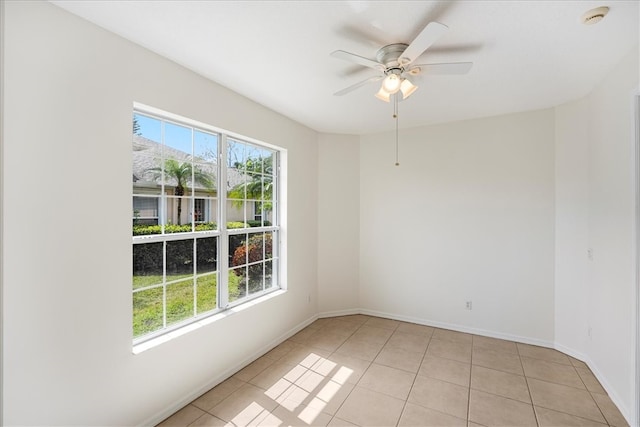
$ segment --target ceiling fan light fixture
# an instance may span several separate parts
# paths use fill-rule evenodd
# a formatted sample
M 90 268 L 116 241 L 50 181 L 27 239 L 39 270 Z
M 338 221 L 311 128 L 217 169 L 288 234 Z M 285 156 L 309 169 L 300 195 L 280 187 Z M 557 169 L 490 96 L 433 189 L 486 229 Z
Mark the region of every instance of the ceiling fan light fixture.
M 418 89 L 418 86 L 415 86 L 409 79 L 405 78 L 401 81 L 400 89 L 403 95 L 403 99 L 406 99 Z
M 377 93 L 376 92 L 375 97 L 381 100 L 386 102 L 390 102 L 390 98 L 391 94 L 386 91 L 385 91 L 384 87 L 381 87 Z
M 401 84 L 402 83 L 401 79 L 398 75 L 394 73 L 390 73 L 384 79 L 382 84 L 382 88 L 389 94 L 393 94 L 400 90 Z

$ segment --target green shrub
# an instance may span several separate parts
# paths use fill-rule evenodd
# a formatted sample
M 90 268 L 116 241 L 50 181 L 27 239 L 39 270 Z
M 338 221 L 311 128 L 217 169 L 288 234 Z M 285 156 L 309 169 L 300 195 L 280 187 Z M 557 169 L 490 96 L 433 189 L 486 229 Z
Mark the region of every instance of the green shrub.
M 272 239 L 271 234 L 258 234 L 249 238 L 248 242 L 239 246 L 234 250 L 230 266 L 234 267 L 246 264 L 259 263 L 248 266 L 250 277 L 262 277 L 263 273 L 263 264 L 258 262 L 272 257 Z M 271 263 L 266 263 L 264 274 L 271 275 Z
M 133 224 L 133 236 L 161 234 L 163 228 L 159 225 L 147 225 Z M 178 233 L 191 232 L 192 230 L 191 224 L 178 225 L 176 224 L 167 224 L 165 227 L 165 233 L 169 234 Z M 206 223 L 200 223 L 195 225 L 195 231 L 200 231 L 217 230 L 217 223 L 213 222 L 208 222 Z M 248 222 L 227 222 L 227 229 L 234 229 L 251 227 Z
M 133 227 L 133 235 L 135 236 L 144 235 L 161 234 L 162 229 L 160 225 L 138 225 L 134 224 Z
M 249 227 L 259 227 L 263 226 L 262 221 L 258 220 L 249 220 L 245 222 L 247 223 Z M 272 224 L 268 221 L 264 221 L 264 226 L 269 226 Z
M 233 229 L 246 228 L 248 227 L 247 223 L 243 222 L 236 221 L 232 222 L 227 222 L 227 229 Z
M 203 231 L 216 230 L 218 225 L 214 222 L 208 222 L 206 223 L 200 223 L 195 225 L 195 231 Z

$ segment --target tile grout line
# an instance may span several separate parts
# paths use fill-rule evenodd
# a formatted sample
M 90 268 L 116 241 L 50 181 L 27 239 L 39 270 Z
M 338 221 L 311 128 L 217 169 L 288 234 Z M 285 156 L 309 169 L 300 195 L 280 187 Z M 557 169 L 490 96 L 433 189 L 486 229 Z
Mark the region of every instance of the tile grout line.
M 569 360 L 574 371 L 584 386 L 590 397 L 598 409 L 603 418 L 607 424 L 607 425 L 611 426 L 610 422 L 609 421 L 600 407 L 600 406 L 593 396 L 592 392 L 589 389 L 584 381 L 582 377 L 577 370 L 576 366 L 572 363 L 571 359 Z
M 373 361 L 366 361 L 369 362 L 369 366 L 365 369 L 360 378 L 354 385 L 353 389 L 350 391 L 342 402 L 337 408 L 330 421 L 331 422 L 335 418 L 336 418 L 339 411 L 351 395 L 370 367 Z M 358 326 L 347 338 L 345 342 L 350 338 L 363 326 L 369 321 L 367 320 Z M 336 353 L 337 349 L 331 353 L 329 357 Z M 389 337 L 383 346 L 384 347 L 390 338 Z M 382 349 L 375 355 L 377 356 Z M 352 421 L 345 420 L 350 423 Z M 338 349 L 341 347 L 339 345 Z M 374 359 L 375 361 L 375 356 Z M 365 359 L 360 359 L 363 360 Z
M 328 414 L 331 415 L 331 420 L 328 422 L 330 423 L 336 418 L 339 411 L 350 396 L 357 385 L 357 383 L 355 383 L 353 388 L 347 395 L 340 405 L 339 404 L 337 408 L 334 415 Z M 343 344 L 357 332 L 368 320 L 366 320 L 366 321 L 358 325 L 358 327 L 347 337 L 343 343 Z M 331 353 L 330 353 L 329 357 L 334 354 L 336 354 L 337 349 L 341 348 L 342 343 L 338 348 Z M 363 372 L 362 376 L 364 376 L 364 373 L 368 370 L 370 365 L 369 365 L 365 371 Z M 360 381 L 359 379 L 358 382 Z
M 396 422 L 396 426 L 398 426 L 406 407 L 410 395 L 413 390 L 416 381 L 419 374 L 420 369 L 425 358 L 433 336 L 434 330 L 429 337 L 429 341 L 426 348 L 425 349 L 418 367 L 418 371 L 416 372 L 410 388 L 407 397 L 404 401 L 404 403 L 397 424 Z
M 364 377 L 365 373 L 369 370 L 371 366 L 375 361 L 391 338 L 395 333 L 399 326 L 399 322 L 398 324 L 392 332 L 391 334 L 386 340 L 380 349 L 376 354 L 370 364 L 366 371 L 363 374 L 356 384 L 356 387 Z M 397 426 L 402 416 L 404 409 L 407 400 L 405 398 L 405 402 L 401 411 L 398 419 L 396 423 L 396 427 Z M 345 401 L 346 403 L 346 398 L 343 402 L 343 405 Z M 408 396 L 407 394 L 407 398 L 408 400 Z M 355 390 L 355 385 L 354 388 Z
M 546 359 L 537 357 L 525 356 L 521 356 L 519 347 L 516 345 L 524 373 L 524 366 L 522 363 L 522 358 L 536 360 L 562 366 L 569 366 L 573 368 L 575 374 L 577 375 L 581 382 L 585 387 L 584 389 L 570 385 L 560 383 L 546 379 L 531 377 L 531 379 L 550 384 L 563 386 L 577 390 L 586 391 L 605 421 L 606 425 L 611 426 L 611 425 L 604 414 L 602 410 L 595 400 L 593 395 L 584 382 L 584 381 L 577 371 L 577 367 L 569 360 L 569 365 Z M 537 421 L 537 412 L 535 411 L 535 407 L 538 406 L 553 411 L 579 418 L 595 422 L 599 422 L 586 417 L 570 413 L 554 408 L 538 405 L 532 405 L 534 406 L 534 411 Z M 525 374 L 525 378 L 531 399 L 533 404 L 533 400 L 529 385 L 529 376 Z
M 527 375 L 522 362 L 522 357 L 520 353 L 520 349 L 517 343 L 516 344 L 516 349 L 518 357 L 518 359 L 520 362 L 520 366 L 522 370 L 526 385 L 527 385 L 527 389 L 531 402 L 531 406 L 533 411 L 536 424 L 539 427 L 540 425 L 537 412 L 535 408 L 534 402 L 531 391 Z

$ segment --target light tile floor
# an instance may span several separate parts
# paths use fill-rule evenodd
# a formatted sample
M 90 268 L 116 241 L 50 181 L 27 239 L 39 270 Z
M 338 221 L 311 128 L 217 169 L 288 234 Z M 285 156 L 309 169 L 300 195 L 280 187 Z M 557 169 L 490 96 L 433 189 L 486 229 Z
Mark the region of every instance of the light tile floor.
M 628 426 L 623 417 L 585 363 L 555 350 L 364 315 L 352 315 L 318 320 L 162 422 L 160 426 L 494 426 Z

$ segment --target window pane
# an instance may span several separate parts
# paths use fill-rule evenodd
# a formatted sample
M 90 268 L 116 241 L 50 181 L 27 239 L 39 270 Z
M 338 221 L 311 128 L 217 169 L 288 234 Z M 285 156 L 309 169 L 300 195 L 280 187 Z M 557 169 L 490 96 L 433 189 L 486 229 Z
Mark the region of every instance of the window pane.
M 207 205 L 203 199 L 198 198 L 193 200 L 193 205 L 191 209 L 193 217 L 195 222 L 204 222 L 206 217 Z
M 251 294 L 263 291 L 264 269 L 264 263 L 260 262 L 260 263 L 248 266 L 248 277 L 249 293 Z
M 201 238 L 196 240 L 196 246 L 197 262 L 196 273 L 201 274 L 216 271 L 217 269 L 217 237 L 212 237 L 208 238 Z
M 194 316 L 194 288 L 193 279 L 190 279 L 167 285 L 166 295 L 167 313 L 167 325 L 175 323 Z
M 151 218 L 157 221 L 158 215 L 158 197 L 149 197 L 133 196 L 133 206 L 134 214 L 132 218 L 141 220 Z
M 227 222 L 238 222 L 242 223 L 246 222 L 245 219 L 246 202 L 239 200 L 228 200 L 227 203 Z M 239 227 L 233 226 L 227 228 L 241 228 Z
M 133 118 L 133 135 L 141 138 L 139 139 L 144 139 L 158 143 L 161 143 L 161 120 L 138 113 L 134 113 Z M 136 146 L 134 142 L 134 152 Z
M 234 168 L 227 169 L 227 198 L 232 199 L 242 200 L 246 199 L 246 176 L 243 172 L 239 170 Z
M 162 163 L 159 157 L 153 157 L 134 152 L 132 160 L 132 167 L 133 173 L 132 177 L 133 193 L 136 194 L 142 194 L 157 195 L 161 194 L 162 174 L 161 168 Z
M 133 334 L 134 338 L 159 329 L 163 327 L 163 289 L 161 287 L 133 293 Z
M 214 310 L 217 306 L 217 273 L 214 273 L 197 277 L 197 314 L 201 314 L 207 311 Z
M 193 149 L 192 148 L 192 130 L 189 128 L 171 123 L 165 122 L 164 131 L 164 158 L 167 159 L 172 158 L 183 161 L 187 160 L 191 163 Z
M 163 242 L 140 244 L 133 245 L 133 290 L 153 285 L 161 284 L 163 281 Z
M 245 223 L 248 217 L 246 212 L 247 206 L 246 201 L 247 197 L 248 183 L 246 173 L 247 156 L 253 153 L 251 147 L 245 143 L 233 140 L 228 138 L 227 151 L 227 196 L 228 200 L 227 207 L 227 221 L 232 222 L 240 222 Z
M 246 194 L 246 198 L 249 200 L 263 200 L 263 194 L 262 175 L 253 173 L 247 173 L 245 178 Z
M 193 231 L 190 205 L 191 199 L 190 197 L 176 197 L 168 196 L 166 197 L 165 222 L 166 220 L 165 229 L 165 233 L 169 234 L 183 232 L 189 232 Z
M 245 265 L 247 262 L 247 242 L 248 236 L 245 234 L 238 235 L 229 235 L 229 246 L 230 266 L 233 267 Z
M 152 118 L 139 114 L 134 114 L 133 119 L 132 158 L 132 166 L 133 174 L 132 178 L 134 194 L 160 194 L 161 189 L 160 185 L 161 181 L 156 178 L 159 171 L 153 170 L 161 165 L 162 161 L 161 142 L 161 121 L 157 119 Z
M 261 163 L 261 157 L 262 149 L 259 147 L 250 144 L 246 144 L 245 147 L 245 160 L 244 160 L 247 171 L 260 172 L 262 168 Z
M 273 233 L 268 231 L 265 235 L 264 252 L 265 250 L 265 259 L 269 259 L 273 258 Z
M 159 211 L 158 207 L 161 200 L 157 197 L 151 197 L 133 196 L 133 210 L 132 214 L 133 230 L 133 236 L 138 235 L 161 234 L 161 228 L 159 225 Z
M 194 189 L 196 196 L 200 196 L 202 197 L 215 195 L 215 187 L 217 180 L 217 168 L 215 164 L 198 163 L 194 163 L 193 168 L 193 180 L 191 176 L 188 177 L 188 183 L 190 184 L 190 188 Z
M 265 226 L 268 226 L 275 225 L 277 221 L 274 217 L 274 213 L 277 212 L 277 201 L 272 201 L 269 206 L 269 209 L 265 209 L 264 214 L 264 222 Z
M 248 249 L 248 262 L 252 263 L 264 260 L 265 244 L 265 233 L 259 233 L 257 234 L 253 234 L 249 239 L 247 247 Z
M 197 227 L 195 231 L 216 230 L 216 211 L 217 203 L 214 198 L 196 198 L 189 202 L 190 208 L 190 214 L 193 214 L 193 218 L 196 224 L 207 224 L 211 225 L 207 227 Z
M 273 275 L 272 276 L 274 262 L 272 261 L 266 261 L 265 264 L 265 289 L 269 289 L 274 286 Z
M 218 152 L 217 154 L 218 135 L 196 130 L 194 133 L 194 154 L 198 162 L 199 161 L 211 162 L 213 164 L 217 164 Z
M 246 294 L 246 270 L 243 266 L 239 268 L 229 270 L 228 279 L 228 294 L 229 302 L 233 302 L 245 296 Z
M 171 241 L 166 242 L 166 281 L 169 282 L 175 280 L 181 279 L 194 274 L 194 264 L 193 259 L 194 243 L 194 239 L 185 240 Z
M 193 212 L 203 216 L 203 221 L 196 221 L 195 231 L 199 231 L 218 230 L 218 219 L 217 215 L 218 203 L 218 199 L 214 197 L 207 197 L 199 199 L 195 199 L 195 205 L 197 212 Z M 194 219 L 199 216 L 194 215 Z M 202 200 L 199 202 L 196 200 Z
M 227 147 L 227 168 L 236 168 L 240 165 L 244 164 L 245 160 L 245 144 L 241 142 L 228 138 Z

